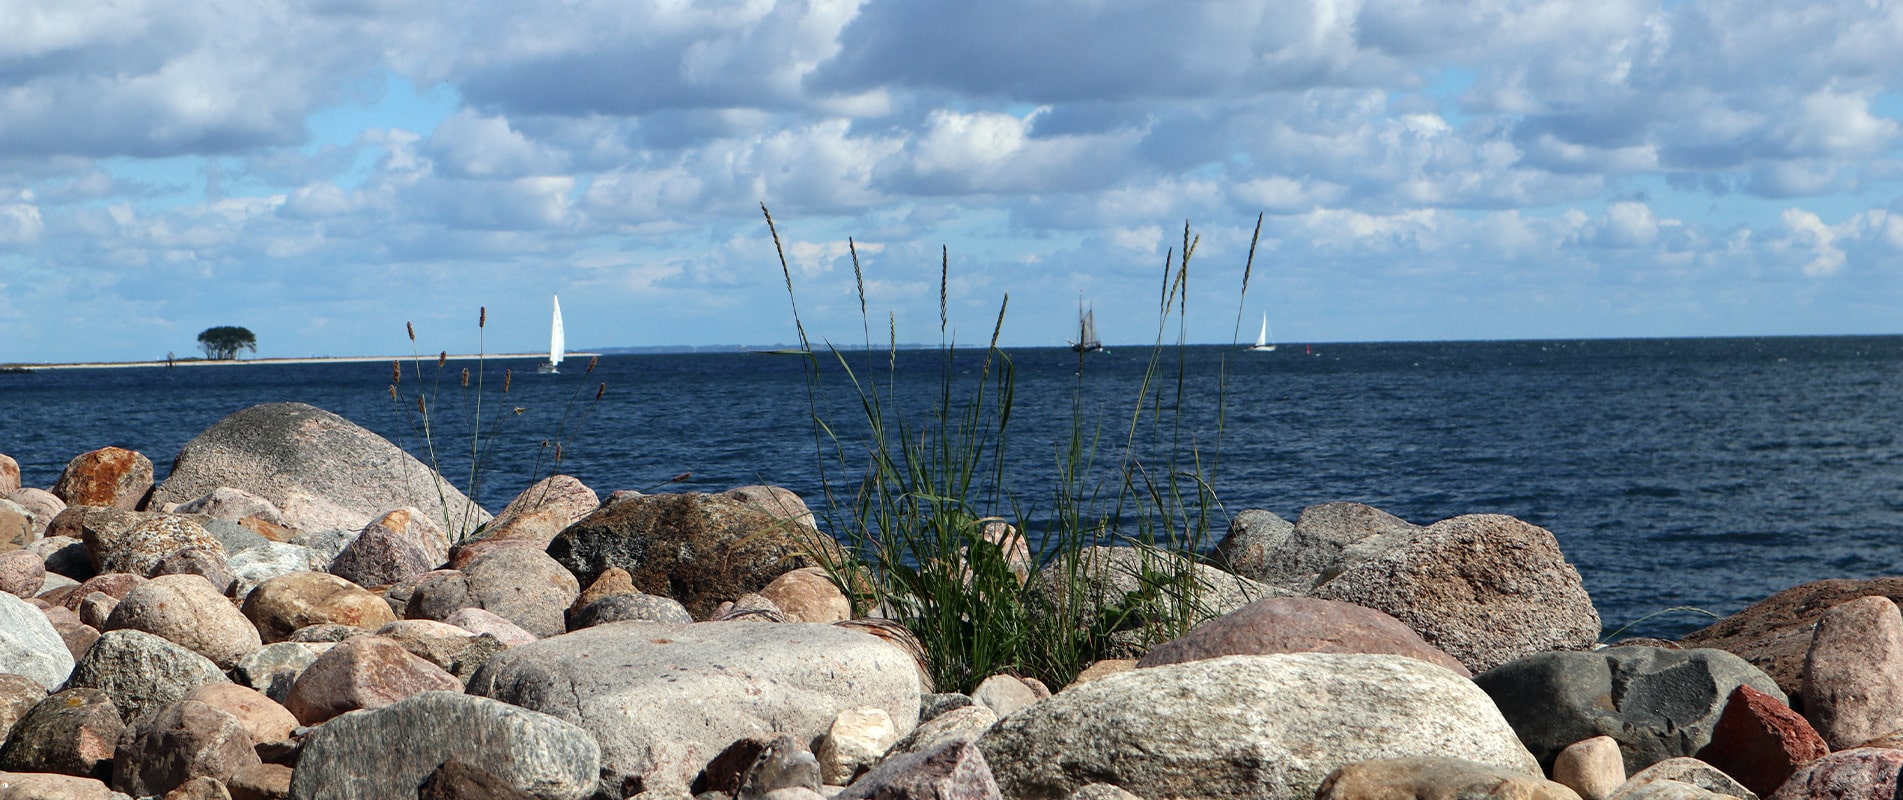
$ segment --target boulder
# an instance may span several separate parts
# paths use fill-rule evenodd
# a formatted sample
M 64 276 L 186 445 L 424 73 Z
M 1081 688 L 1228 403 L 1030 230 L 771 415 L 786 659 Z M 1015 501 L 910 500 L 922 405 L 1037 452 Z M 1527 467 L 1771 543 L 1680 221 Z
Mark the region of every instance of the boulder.
M 1316 598 L 1344 601 L 1383 611 L 1414 629 L 1423 639 L 1457 659 L 1476 674 L 1523 656 L 1553 650 L 1583 650 L 1593 647 L 1601 631 L 1600 619 L 1574 567 L 1565 561 L 1551 532 L 1506 515 L 1470 515 L 1439 521 L 1400 544 L 1343 571 L 1313 591 Z
M 1282 597 L 1255 601 L 1198 627 L 1184 636 L 1157 646 L 1137 662 L 1142 668 L 1229 655 L 1260 655 L 1297 652 L 1369 653 L 1409 656 L 1450 669 L 1465 678 L 1472 675 L 1459 661 L 1425 642 L 1414 630 L 1392 617 L 1374 609 L 1343 602 L 1310 598 Z
M 513 787 L 503 778 L 483 768 L 452 759 L 445 762 L 430 774 L 418 791 L 417 800 L 535 800 L 534 796 Z
M 751 505 L 777 519 L 801 525 L 818 532 L 815 515 L 798 494 L 783 487 L 768 485 L 747 485 L 728 490 L 720 495 Z
M 106 447 L 79 455 L 70 460 L 50 492 L 69 506 L 87 506 L 112 507 L 130 511 L 138 508 L 153 486 L 154 472 L 152 461 L 140 453 L 116 447 Z
M 782 731 L 809 742 L 823 735 L 841 710 L 866 707 L 883 709 L 892 719 L 900 736 L 910 731 L 919 715 L 919 686 L 913 666 L 903 653 L 872 637 L 836 626 L 808 624 L 760 625 L 673 625 L 639 622 L 605 624 L 510 649 L 491 658 L 468 683 L 468 692 L 517 704 L 574 722 L 593 734 L 602 746 L 603 773 L 609 785 L 688 785 L 703 765 L 737 739 Z
M 148 581 L 142 576 L 125 573 L 105 573 L 88 579 L 81 583 L 59 601 L 61 605 L 77 613 L 88 597 L 95 593 L 103 594 L 116 601 Z
M 39 539 L 46 525 L 23 506 L 5 498 L 5 493 L 0 493 L 0 550 L 8 550 L 26 547 Z
M 1560 749 L 1581 740 L 1605 734 L 1619 741 L 1627 774 L 1633 774 L 1663 759 L 1692 755 L 1706 745 L 1729 696 L 1738 685 L 1747 685 L 1781 700 L 1781 693 L 1768 676 L 1732 654 L 1715 650 L 1685 650 L 1632 646 L 1592 652 L 1552 652 L 1526 657 L 1476 676 L 1472 681 L 1496 701 L 1498 708 L 1543 766 L 1550 769 Z
M 441 620 L 464 608 L 479 608 L 490 611 L 538 637 L 555 636 L 567 631 L 566 610 L 581 592 L 574 575 L 543 552 L 528 548 L 508 548 L 489 552 L 468 565 L 466 571 L 442 570 L 416 584 L 408 600 L 405 617 Z
M 970 694 L 974 704 L 988 708 L 1001 718 L 1050 697 L 1052 693 L 1042 683 L 1034 678 L 1022 678 L 1007 674 L 994 674 L 984 679 Z
M 283 800 L 288 797 L 293 770 L 290 766 L 274 763 L 264 763 L 257 766 L 241 769 L 230 778 L 227 784 L 233 800 Z
M 484 533 L 484 538 L 513 538 L 537 540 L 543 548 L 560 531 L 599 508 L 601 503 L 597 493 L 573 476 L 556 474 L 537 482 L 520 493 L 499 513 Z
M 13 550 L 0 553 L 0 592 L 22 598 L 31 597 L 39 593 L 46 580 L 45 562 L 42 557 L 28 550 Z
M 112 546 L 125 538 L 125 531 L 154 515 L 110 507 L 75 506 L 68 508 L 63 507 L 55 516 L 50 517 L 46 530 L 47 536 L 60 536 L 98 544 L 102 546 Z
M 1658 762 L 1633 775 L 1610 796 L 1614 800 L 1625 800 L 1647 784 L 1657 782 L 1675 782 L 1723 797 L 1737 798 L 1741 800 L 1759 800 L 1756 794 L 1722 771 L 1695 758 L 1687 757 L 1675 757 Z
M 1238 575 L 1262 582 L 1272 575 L 1267 571 L 1270 558 L 1294 533 L 1294 525 L 1274 512 L 1261 509 L 1248 509 L 1240 512 L 1232 519 L 1223 538 L 1214 547 L 1211 554 L 1214 563 Z M 1300 581 L 1290 581 L 1298 585 Z
M 1825 611 L 1841 603 L 1862 597 L 1880 595 L 1903 603 L 1903 577 L 1886 577 L 1863 580 L 1835 579 L 1806 583 L 1777 593 L 1711 625 L 1682 637 L 1680 644 L 1687 647 L 1721 649 L 1740 656 L 1769 675 L 1794 702 L 1801 702 L 1803 664 L 1811 644 L 1813 627 Z
M 805 791 L 817 793 L 822 785 L 819 765 L 816 758 L 798 737 L 782 733 L 766 739 L 740 775 L 737 789 L 733 792 L 736 800 L 778 800 L 779 793 Z M 747 744 L 757 741 L 762 737 L 745 737 L 720 755 L 724 757 Z
M 887 752 L 887 757 L 927 750 L 952 740 L 975 741 L 998 720 L 999 716 L 987 707 L 974 705 L 950 709 L 921 722 L 912 732 L 896 742 Z
M 1266 656 L 1230 656 L 1125 672 L 1073 687 L 998 722 L 977 741 L 1006 796 L 1028 800 L 1065 797 L 1090 782 L 1113 783 L 1141 797 L 1309 799 L 1335 768 L 1374 758 L 1445 756 L 1467 759 L 1536 778 L 1540 768 L 1490 699 L 1470 682 L 1445 669 L 1399 655 L 1300 653 Z
M 833 623 L 852 618 L 851 603 L 821 567 L 804 567 L 778 575 L 759 591 L 760 595 L 773 602 L 785 615 L 789 622 Z
M 420 509 L 413 507 L 406 507 L 389 511 L 379 516 L 363 529 L 366 533 L 372 528 L 381 528 L 407 539 L 423 553 L 430 568 L 435 568 L 448 560 L 452 543 L 448 534 L 432 516 Z
M 338 717 L 312 731 L 304 743 L 289 789 L 293 800 L 372 800 L 413 796 L 440 766 L 451 759 L 481 766 L 516 789 L 543 800 L 579 800 L 595 792 L 601 750 L 584 730 L 554 717 L 488 699 L 456 693 L 430 691 L 379 708 Z
M 12 772 L 49 772 L 103 780 L 109 777 L 114 748 L 125 727 L 118 711 L 106 693 L 94 689 L 77 688 L 65 690 L 42 699 L 18 721 L 0 752 L 0 769 Z
M 128 800 L 127 796 L 113 791 L 103 782 L 96 779 L 49 773 L 0 772 L 0 800 Z
M 610 622 L 629 621 L 645 621 L 684 624 L 694 622 L 693 618 L 679 602 L 669 598 L 645 594 L 606 596 L 570 613 L 568 625 L 571 630 L 589 627 Z
M 1891 599 L 1879 595 L 1860 598 L 1834 606 L 1820 616 L 1805 661 L 1802 697 L 1806 717 L 1833 750 L 1847 749 L 1881 734 L 1903 729 L 1903 614 Z
M 124 595 L 101 630 L 136 630 L 160 636 L 211 660 L 222 670 L 229 670 L 241 659 L 262 646 L 259 634 L 250 621 L 205 579 L 197 575 L 163 575 L 150 580 Z
M 476 634 L 485 634 L 493 636 L 506 646 L 511 647 L 536 641 L 538 637 L 524 630 L 512 622 L 484 609 L 474 608 L 463 608 L 449 615 L 442 621 Z
M 35 526 L 34 538 L 39 538 L 47 535 L 52 521 L 66 509 L 66 504 L 48 491 L 33 487 L 23 487 L 5 495 L 5 499 L 22 507 L 31 515 Z
M 471 532 L 491 517 L 430 468 L 385 439 L 333 413 L 302 403 L 271 403 L 244 409 L 225 417 L 184 445 L 166 479 L 153 493 L 153 504 L 190 501 L 221 487 L 236 488 L 264 498 L 281 509 L 283 524 L 302 530 L 337 528 L 358 530 L 383 511 L 416 506 L 440 517 L 444 531 Z
M 228 564 L 234 576 L 234 583 L 229 594 L 236 598 L 245 599 L 257 585 L 276 577 L 303 572 L 322 572 L 328 565 L 328 560 L 312 548 L 288 543 L 271 542 L 242 550 L 228 557 Z
M 193 689 L 208 683 L 225 681 L 226 677 L 214 662 L 183 647 L 151 634 L 133 630 L 117 630 L 103 633 L 73 668 L 67 688 L 96 688 L 109 696 L 125 721 L 135 722 L 181 699 Z
M 0 498 L 20 488 L 20 469 L 17 461 L 13 458 L 4 454 L 0 454 Z
M 1902 783 L 1898 774 L 1903 772 L 1903 751 L 1875 748 L 1861 748 L 1826 755 L 1798 769 L 1786 783 L 1770 796 L 1768 800 L 1894 800 Z
M 298 723 L 294 716 L 280 704 L 254 689 L 233 683 L 209 683 L 192 690 L 182 700 L 202 703 L 230 714 L 236 719 L 254 743 L 265 744 L 290 740 Z
M 1342 572 L 1343 552 L 1353 545 L 1356 557 L 1364 559 L 1380 551 L 1403 543 L 1419 532 L 1421 528 L 1373 507 L 1354 502 L 1332 502 L 1304 509 L 1286 537 L 1264 555 L 1262 567 L 1254 574 L 1239 573 L 1263 583 L 1305 594 L 1330 576 Z
M 781 573 L 813 564 L 809 554 L 836 545 L 811 528 L 770 515 L 752 504 L 721 495 L 697 494 L 665 494 L 615 497 L 554 537 L 546 551 L 585 583 L 592 583 L 603 570 L 616 566 L 629 572 L 636 587 L 645 593 L 670 597 L 682 603 L 696 619 L 709 618 L 720 603 L 761 589 Z
M 11 594 L 0 594 L 0 672 L 20 675 L 48 687 L 64 684 L 74 667 L 74 660 L 64 641 L 46 614 L 34 605 Z
M 1747 788 L 1761 796 L 1771 795 L 1802 766 L 1827 754 L 1830 748 L 1804 717 L 1766 693 L 1742 684 L 1733 690 L 1711 734 L 1710 742 L 1695 753 L 1695 757 L 1731 775 Z
M 1437 757 L 1412 757 L 1363 761 L 1339 767 L 1325 779 L 1314 796 L 1315 800 L 1393 800 L 1397 798 L 1480 800 L 1581 800 L 1573 790 L 1559 783 L 1497 766 L 1457 758 Z
M 8 731 L 16 721 L 47 696 L 47 688 L 38 682 L 24 676 L 8 673 L 0 673 L 0 744 L 4 744 Z
M 617 568 L 609 568 L 601 572 L 593 582 L 583 589 L 568 609 L 571 614 L 578 612 L 590 604 L 608 597 L 643 594 L 640 590 L 634 587 L 631 576 L 624 570 Z
M 128 528 L 114 535 L 107 535 L 106 529 L 87 529 L 88 537 L 84 541 L 98 571 L 102 573 L 126 573 L 149 577 L 162 559 L 175 551 L 185 548 L 204 548 L 223 553 L 223 544 L 205 528 L 198 518 L 173 514 L 148 514 Z
M 396 616 L 382 598 L 345 579 L 324 573 L 310 572 L 288 574 L 266 580 L 250 592 L 242 606 L 242 614 L 254 623 L 264 643 L 283 641 L 300 628 L 320 624 L 340 624 L 370 630 L 396 620 Z
M 374 522 L 367 527 L 330 561 L 327 571 L 360 586 L 385 586 L 428 571 L 443 560 L 434 558 L 410 537 Z
M 366 635 L 350 638 L 331 647 L 300 673 L 282 704 L 304 725 L 318 725 L 348 711 L 385 706 L 423 691 L 461 691 L 463 683 L 439 667 L 412 654 L 396 641 L 382 636 Z
M 223 781 L 242 768 L 261 764 L 251 736 L 236 716 L 220 708 L 194 700 L 182 700 L 129 727 L 115 749 L 113 788 L 137 797 L 165 794 L 195 778 L 208 777 Z
M 833 800 L 1001 800 L 1003 795 L 982 752 L 970 741 L 948 741 L 928 750 L 902 755 L 885 760 L 847 788 L 833 796 Z
M 1107 609 L 1121 608 L 1134 601 L 1129 626 L 1112 633 L 1109 656 L 1137 658 L 1151 647 L 1186 632 L 1175 627 L 1178 620 L 1198 624 L 1263 598 L 1289 594 L 1284 590 L 1264 585 L 1156 548 L 1133 546 L 1091 546 L 1051 562 L 1031 579 L 1036 589 L 1049 604 L 1069 610 L 1069 615 L 1081 626 L 1096 626 Z M 1072 596 L 1072 589 L 1081 589 L 1078 596 Z
M 465 682 L 483 663 L 506 648 L 496 637 L 476 634 L 454 625 L 428 620 L 399 620 L 379 629 L 376 633 L 399 643 L 410 653 L 439 667 Z
M 266 645 L 239 661 L 232 671 L 234 681 L 262 693 L 268 698 L 281 704 L 286 700 L 297 677 L 324 652 L 331 648 L 332 644 L 281 642 Z

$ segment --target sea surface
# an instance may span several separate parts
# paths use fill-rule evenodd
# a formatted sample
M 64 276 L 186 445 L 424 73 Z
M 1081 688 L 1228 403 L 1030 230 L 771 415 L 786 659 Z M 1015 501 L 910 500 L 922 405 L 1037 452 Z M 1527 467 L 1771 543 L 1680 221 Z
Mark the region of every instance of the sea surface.
M 1336 500 L 1364 501 L 1417 524 L 1468 513 L 1506 513 L 1552 530 L 1610 628 L 1638 622 L 1628 633 L 1674 636 L 1710 622 L 1682 605 L 1724 615 L 1801 581 L 1903 573 L 1903 337 L 1767 338 L 1285 345 L 1271 354 L 1226 347 L 1121 347 L 1082 358 L 1064 349 L 1010 349 L 1013 397 L 1003 448 L 1009 513 L 1023 513 L 1034 532 L 1054 504 L 1060 452 L 1078 436 L 1098 453 L 1084 486 L 1114 486 L 1127 448 L 1150 478 L 1198 469 L 1217 496 L 1216 533 L 1241 509 L 1266 508 L 1293 520 L 1305 506 Z M 109 444 L 144 452 L 163 475 L 185 442 L 227 414 L 260 402 L 299 401 L 326 408 L 400 443 L 465 485 L 475 449 L 479 500 L 493 512 L 552 467 L 554 446 L 562 447 L 560 469 L 598 490 L 715 491 L 757 482 L 797 490 L 825 517 L 825 483 L 845 498 L 865 460 L 868 424 L 853 382 L 833 354 L 822 354 L 816 383 L 804 358 L 738 352 L 603 356 L 591 374 L 575 359 L 558 375 L 535 375 L 532 362 L 488 360 L 463 388 L 460 370 L 477 362 L 407 361 L 393 401 L 390 362 L 63 370 L 0 376 L 0 451 L 20 461 L 25 485 L 51 486 L 70 457 Z M 949 378 L 954 406 L 969 402 L 985 364 L 983 351 L 845 352 L 860 386 L 876 385 L 885 408 L 914 428 L 930 424 Z M 415 405 L 420 393 L 432 410 L 427 438 Z M 840 442 L 815 437 L 815 409 Z M 822 478 L 819 441 L 832 453 Z

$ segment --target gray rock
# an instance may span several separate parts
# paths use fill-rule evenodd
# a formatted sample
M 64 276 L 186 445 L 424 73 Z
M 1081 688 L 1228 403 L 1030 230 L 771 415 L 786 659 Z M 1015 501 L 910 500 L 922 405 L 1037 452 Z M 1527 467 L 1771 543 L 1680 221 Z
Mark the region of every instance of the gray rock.
M 929 693 L 921 695 L 920 706 L 920 720 L 921 724 L 943 714 L 956 709 L 975 705 L 975 700 L 968 694 L 954 693 Z
M 428 571 L 441 561 L 433 558 L 406 535 L 373 523 L 346 545 L 328 565 L 328 571 L 362 586 L 385 586 Z
M 1401 544 L 1420 531 L 1419 527 L 1365 504 L 1349 502 L 1333 502 L 1305 508 L 1286 538 L 1267 554 L 1260 572 L 1250 576 L 1264 583 L 1304 594 L 1320 583 L 1324 574 L 1339 574 L 1342 554 L 1349 546 L 1365 542 L 1355 553 L 1362 559 L 1382 548 Z
M 1279 597 L 1255 601 L 1195 628 L 1187 634 L 1151 649 L 1137 664 L 1142 668 L 1226 655 L 1267 654 L 1294 652 L 1331 652 L 1405 655 L 1443 666 L 1465 677 L 1472 677 L 1466 667 L 1448 654 L 1426 643 L 1413 629 L 1383 612 L 1350 603 L 1303 597 Z
M 416 585 L 410 596 L 405 617 L 444 620 L 462 608 L 480 608 L 496 614 L 539 638 L 557 636 L 567 631 L 565 612 L 581 591 L 574 576 L 545 553 L 529 548 L 513 547 L 496 550 L 479 557 L 461 571 L 443 570 Z
M 1805 662 L 1802 694 L 1804 715 L 1833 751 L 1848 749 L 1903 728 L 1903 663 L 1903 614 L 1890 598 L 1878 595 L 1855 599 L 1832 607 L 1819 618 Z
M 631 621 L 644 621 L 682 624 L 693 623 L 693 619 L 681 604 L 669 598 L 646 594 L 612 595 L 593 602 L 570 614 L 569 628 L 580 629 L 610 622 Z
M 970 693 L 974 702 L 991 710 L 999 717 L 1004 717 L 1051 696 L 1048 689 L 1034 679 L 1028 680 L 1005 674 L 996 674 L 986 678 Z
M 0 752 L 0 769 L 12 772 L 49 772 L 105 780 L 109 775 L 114 748 L 125 727 L 116 708 L 106 694 L 95 689 L 77 688 L 56 693 L 41 700 L 18 721 Z
M 231 520 L 215 518 L 207 518 L 200 515 L 202 526 L 222 544 L 224 552 L 228 554 L 271 542 L 272 540 L 247 527 Z
M 604 774 L 612 785 L 688 785 L 703 765 L 737 739 L 783 731 L 809 742 L 824 734 L 840 710 L 870 706 L 887 711 L 902 735 L 911 730 L 919 712 L 918 675 L 906 655 L 876 638 L 837 626 L 810 624 L 709 624 L 681 625 L 621 621 L 508 649 L 490 659 L 468 683 L 468 692 L 513 703 L 575 722 L 595 735 L 602 746 Z
M 1468 515 L 1438 522 L 1397 546 L 1350 568 L 1315 589 L 1314 597 L 1348 602 L 1380 610 L 1407 624 L 1429 643 L 1457 659 L 1475 674 L 1523 656 L 1551 650 L 1583 650 L 1594 646 L 1601 631 L 1600 619 L 1574 567 L 1565 561 L 1551 532 L 1506 515 Z
M 240 659 L 262 646 L 258 631 L 231 602 L 205 579 L 197 575 L 161 575 L 138 586 L 117 603 L 101 632 L 124 629 L 141 631 L 165 638 L 213 661 L 221 670 L 230 668 Z
M 103 633 L 73 668 L 67 688 L 96 688 L 108 694 L 126 721 L 135 722 L 182 698 L 197 686 L 226 680 L 224 673 L 209 659 L 155 635 L 136 630 L 116 630 Z
M 74 660 L 65 643 L 46 615 L 37 607 L 16 596 L 0 593 L 0 672 L 22 675 L 44 686 L 60 686 L 74 669 Z
M 1223 539 L 1217 543 L 1211 554 L 1216 564 L 1238 575 L 1260 581 L 1266 576 L 1270 556 L 1283 546 L 1293 533 L 1294 525 L 1273 512 L 1260 509 L 1247 509 L 1238 513 L 1232 520 Z
M 1391 798 L 1440 798 L 1466 800 L 1580 800 L 1579 796 L 1566 786 L 1537 777 L 1457 758 L 1435 757 L 1412 757 L 1391 759 L 1376 759 L 1343 766 L 1328 777 L 1315 795 L 1315 800 L 1387 800 Z
M 282 642 L 266 645 L 243 658 L 234 667 L 232 673 L 234 681 L 259 691 L 277 703 L 284 703 L 297 677 L 333 645 L 328 644 L 293 642 Z
M 1549 652 L 1523 658 L 1476 676 L 1474 682 L 1495 700 L 1501 712 L 1544 767 L 1550 769 L 1559 751 L 1575 742 L 1605 734 L 1619 742 L 1628 776 L 1667 758 L 1693 755 L 1708 742 L 1731 692 L 1742 683 L 1783 701 L 1784 695 L 1766 674 L 1733 654 L 1711 649 L 1679 650 L 1632 646 L 1592 652 Z
M 447 692 L 424 692 L 385 707 L 340 716 L 313 730 L 302 747 L 289 792 L 292 800 L 377 800 L 414 796 L 441 764 L 452 759 L 480 766 L 522 792 L 547 800 L 580 800 L 596 791 L 600 749 L 584 730 L 551 716 L 483 698 Z
M 1310 799 L 1327 775 L 1340 766 L 1374 758 L 1441 756 L 1463 758 L 1535 777 L 1542 773 L 1486 693 L 1448 670 L 1406 656 L 1302 653 L 1264 656 L 1231 656 L 1119 673 L 1070 688 L 998 722 L 977 741 L 1006 796 L 1028 800 L 1065 797 L 1090 782 L 1112 783 L 1142 797 Z
M 6 492 L 0 492 L 0 547 L 26 547 L 40 539 L 46 523 L 37 519 L 33 513 L 20 504 L 6 499 Z
M 999 785 L 979 748 L 969 741 L 953 740 L 924 751 L 888 758 L 834 797 L 833 800 L 1001 800 L 1002 796 Z
M 253 748 L 255 743 L 237 715 L 203 702 L 187 699 L 167 706 L 157 713 L 129 727 L 116 746 L 113 787 L 134 796 L 162 795 L 201 775 L 224 782 L 240 769 L 263 763 Z
M 1760 800 L 1756 794 L 1722 771 L 1698 759 L 1689 757 L 1675 757 L 1658 762 L 1635 774 L 1609 795 L 1608 800 L 1632 800 L 1640 787 L 1652 782 L 1675 782 L 1689 785 L 1703 791 L 1740 800 Z
M 887 753 L 888 758 L 897 755 L 924 751 L 954 740 L 975 741 L 999 719 L 998 715 L 985 706 L 967 706 L 949 710 L 922 723 L 909 734 L 895 743 Z
M 325 564 L 336 557 L 359 535 L 360 529 L 325 528 L 300 532 L 288 541 L 289 543 L 309 548 L 319 554 L 323 559 Z
M 235 576 L 232 572 L 224 552 L 216 549 L 199 547 L 188 547 L 173 552 L 161 558 L 150 572 L 152 577 L 171 575 L 195 575 L 203 578 L 222 596 L 228 593 L 235 582 Z
M 763 800 L 771 793 L 788 789 L 804 788 L 816 792 L 821 789 L 821 768 L 816 757 L 798 737 L 782 733 L 772 737 L 742 774 L 734 800 Z
M 285 524 L 280 510 L 268 500 L 248 492 L 228 487 L 217 487 L 205 495 L 182 503 L 172 510 L 176 513 L 197 514 L 234 522 L 249 517 L 257 517 L 278 526 Z
M 186 444 L 177 457 L 168 478 L 153 492 L 153 504 L 190 501 L 221 487 L 237 488 L 263 498 L 280 508 L 284 525 L 303 530 L 334 528 L 358 530 L 384 510 L 412 506 L 443 514 L 444 529 L 460 533 L 472 530 L 489 520 L 489 515 L 424 464 L 385 439 L 333 413 L 301 403 L 275 403 L 251 407 L 229 415 Z
M 16 721 L 47 696 L 47 688 L 35 681 L 20 675 L 8 673 L 0 673 L 0 745 L 4 743 L 8 731 Z
M 84 541 L 100 573 L 126 573 L 149 577 L 162 559 L 174 551 L 191 547 L 212 549 L 222 553 L 222 544 L 205 529 L 197 517 L 172 514 L 146 514 L 135 524 L 114 536 L 88 536 Z
M 80 540 L 64 536 L 55 536 L 35 541 L 28 549 L 42 556 L 48 571 L 79 581 L 84 581 L 98 574 L 89 554 Z

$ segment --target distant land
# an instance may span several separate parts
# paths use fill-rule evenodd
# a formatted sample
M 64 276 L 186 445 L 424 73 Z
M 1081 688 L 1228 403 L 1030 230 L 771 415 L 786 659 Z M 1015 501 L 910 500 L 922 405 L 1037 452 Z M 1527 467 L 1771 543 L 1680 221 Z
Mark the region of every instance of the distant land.
M 47 369 L 91 369 L 102 368 L 219 366 L 310 363 L 358 363 L 423 360 L 432 360 L 436 357 L 426 353 L 421 355 L 265 357 L 218 360 L 195 358 L 162 359 L 138 361 L 54 362 L 0 362 L 0 371 L 13 372 Z M 718 345 L 668 345 L 603 347 L 565 353 L 565 360 L 605 355 L 710 353 L 744 353 L 780 354 L 800 351 L 797 344 L 774 343 L 765 345 L 722 344 Z M 546 360 L 547 352 L 528 353 L 450 354 L 446 357 L 453 361 L 485 360 Z M 907 350 L 934 348 L 938 345 L 902 343 L 896 349 Z

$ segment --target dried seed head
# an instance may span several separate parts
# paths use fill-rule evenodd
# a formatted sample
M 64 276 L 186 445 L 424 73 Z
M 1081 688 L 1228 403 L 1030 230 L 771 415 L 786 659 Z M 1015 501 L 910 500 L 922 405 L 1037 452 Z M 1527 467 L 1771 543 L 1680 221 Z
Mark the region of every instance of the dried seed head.
M 394 386 L 400 383 L 402 371 L 400 361 L 393 359 L 392 364 L 391 382 L 394 392 Z
M 595 400 L 600 400 L 605 393 L 606 384 L 604 382 L 599 385 L 595 396 Z
M 486 326 L 486 306 L 479 308 L 479 328 L 482 328 Z
M 393 384 L 388 387 L 389 394 L 393 401 L 398 400 L 397 390 L 396 386 Z
M 505 369 L 503 386 L 502 391 L 505 394 L 509 392 L 512 378 L 512 370 Z
M 591 358 L 584 374 L 591 374 L 595 369 L 598 363 L 599 357 L 591 357 Z
M 416 340 L 412 323 L 406 321 L 406 331 L 407 331 L 409 340 L 413 342 Z
M 674 483 L 683 482 L 691 479 L 693 474 L 690 470 L 676 475 L 670 478 L 669 482 Z
M 439 356 L 436 367 L 440 370 L 445 365 L 447 358 L 446 350 L 439 352 Z
M 562 443 L 557 443 L 554 447 L 554 460 L 558 463 L 562 460 L 564 451 Z
M 466 388 L 468 387 L 470 374 L 469 369 L 465 367 L 461 371 L 461 376 L 460 381 L 461 387 Z
M 416 402 L 417 409 L 419 413 L 426 413 L 426 408 L 424 398 L 418 395 Z

